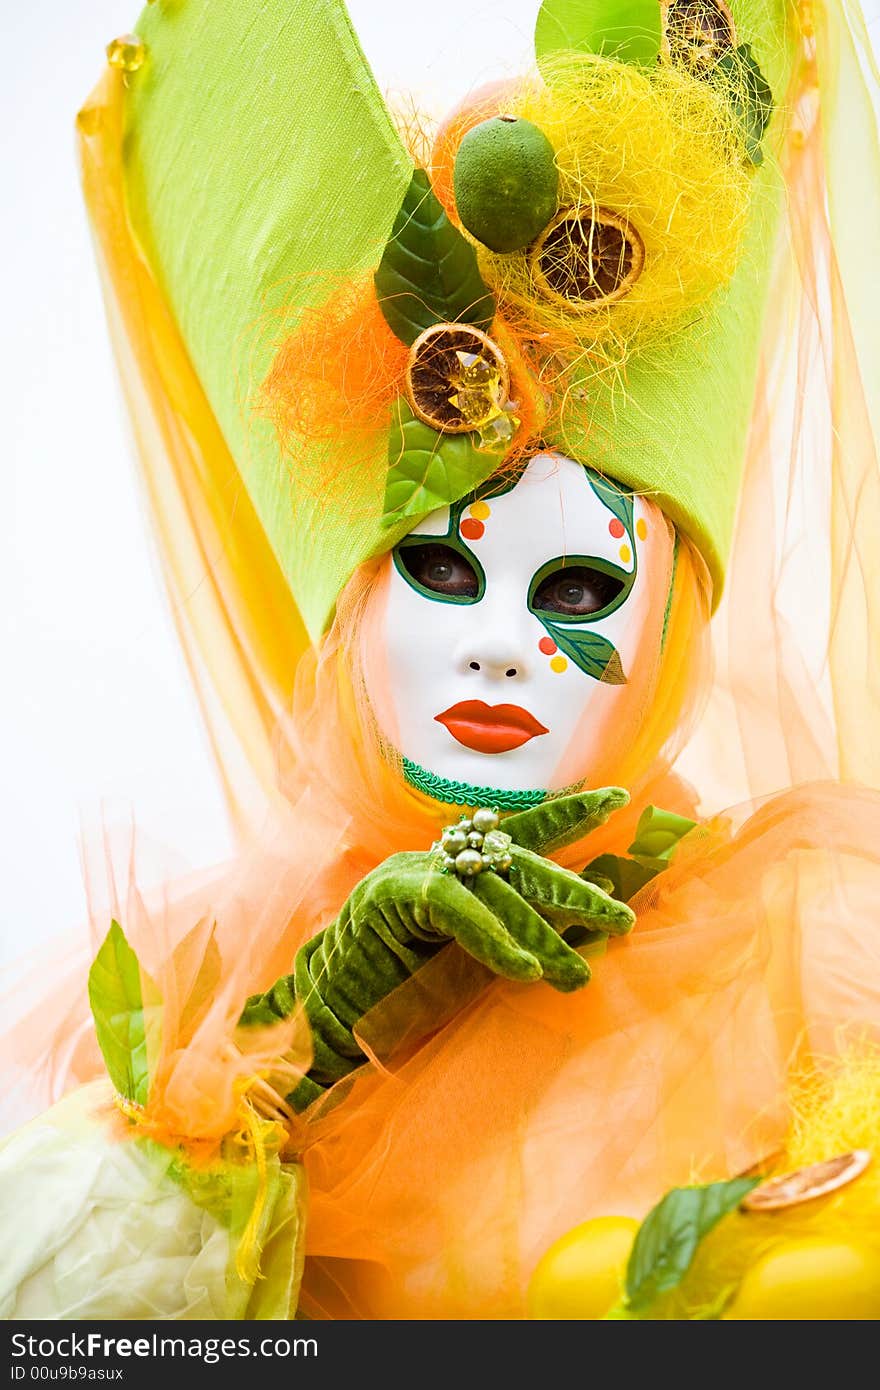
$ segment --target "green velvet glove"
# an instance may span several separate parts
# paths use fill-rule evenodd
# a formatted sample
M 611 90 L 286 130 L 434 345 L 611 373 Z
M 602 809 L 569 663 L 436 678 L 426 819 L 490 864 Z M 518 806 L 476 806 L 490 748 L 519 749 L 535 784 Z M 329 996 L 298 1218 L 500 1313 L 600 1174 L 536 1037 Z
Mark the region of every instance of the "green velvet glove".
M 503 819 L 502 828 L 512 839 L 507 877 L 488 870 L 465 883 L 454 873 L 441 872 L 436 851 L 395 853 L 362 880 L 345 903 L 337 919 L 298 950 L 292 974 L 281 978 L 267 993 L 250 998 L 241 1019 L 242 1026 L 266 1025 L 288 1016 L 301 1000 L 312 1029 L 313 1063 L 309 1073 L 288 1099 L 299 1110 L 366 1061 L 353 1033 L 362 1017 L 452 941 L 495 974 L 520 983 L 543 979 L 560 991 L 571 992 L 590 981 L 589 965 L 560 935 L 577 931 L 579 941 L 628 932 L 635 919 L 632 911 L 595 885 L 541 856 L 572 843 L 605 821 L 629 799 L 623 790 L 611 788 L 562 798 Z

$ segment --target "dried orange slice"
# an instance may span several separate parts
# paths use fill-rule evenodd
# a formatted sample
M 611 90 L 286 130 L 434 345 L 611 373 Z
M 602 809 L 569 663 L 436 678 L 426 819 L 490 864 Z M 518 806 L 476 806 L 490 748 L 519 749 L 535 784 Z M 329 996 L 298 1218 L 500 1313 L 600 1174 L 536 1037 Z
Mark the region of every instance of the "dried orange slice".
M 407 398 L 416 416 L 431 427 L 443 433 L 464 433 L 479 430 L 501 414 L 508 400 L 510 383 L 509 369 L 501 349 L 487 334 L 466 324 L 440 323 L 424 331 L 412 344 L 407 365 L 405 386 Z
M 591 309 L 614 302 L 628 293 L 642 272 L 645 256 L 644 245 L 639 234 L 624 217 L 602 208 L 590 211 L 574 209 L 561 212 L 553 219 L 534 245 L 530 257 L 532 280 L 539 292 L 552 301 L 578 309 Z
M 746 1211 L 761 1212 L 780 1210 L 819 1198 L 839 1189 L 858 1178 L 867 1168 L 871 1160 L 871 1152 L 862 1148 L 772 1179 L 753 1189 L 742 1201 L 741 1208 Z

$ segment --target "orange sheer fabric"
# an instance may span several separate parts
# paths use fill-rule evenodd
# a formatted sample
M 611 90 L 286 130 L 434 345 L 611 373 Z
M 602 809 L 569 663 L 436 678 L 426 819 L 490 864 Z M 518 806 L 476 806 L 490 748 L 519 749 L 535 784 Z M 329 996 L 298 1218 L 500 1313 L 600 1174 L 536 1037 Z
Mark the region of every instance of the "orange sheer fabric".
M 691 1180 L 707 1181 L 737 1173 L 778 1149 L 786 1126 L 785 1084 L 790 1066 L 841 1043 L 843 1018 L 850 1037 L 880 1026 L 880 940 L 862 925 L 874 909 L 880 868 L 880 796 L 821 784 L 772 799 L 748 819 L 732 816 L 706 827 L 666 873 L 634 900 L 639 920 L 630 938 L 610 944 L 585 992 L 562 998 L 545 985 L 522 987 L 496 982 L 411 1056 L 358 1079 L 351 1096 L 303 1131 L 311 1200 L 303 1306 L 313 1318 L 517 1318 L 525 1315 L 524 1294 L 530 1272 L 551 1241 L 590 1216 L 608 1213 L 642 1215 L 667 1187 Z M 442 1000 L 445 981 L 436 980 L 435 1005 Z

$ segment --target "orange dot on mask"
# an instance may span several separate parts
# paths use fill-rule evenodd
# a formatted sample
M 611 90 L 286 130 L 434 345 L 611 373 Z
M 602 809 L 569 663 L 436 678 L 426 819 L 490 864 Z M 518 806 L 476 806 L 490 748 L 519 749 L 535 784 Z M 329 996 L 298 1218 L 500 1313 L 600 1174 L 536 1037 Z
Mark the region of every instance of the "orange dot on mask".
M 485 529 L 483 522 L 473 518 L 465 518 L 460 525 L 460 533 L 465 539 L 472 540 L 478 540 L 484 535 Z
M 557 645 L 553 639 L 548 636 L 544 636 L 539 640 L 538 647 L 540 652 L 548 656 L 553 656 L 557 651 Z
M 625 533 L 625 529 L 624 526 L 619 519 L 615 518 L 609 522 L 609 531 L 612 537 L 619 539 L 623 537 Z

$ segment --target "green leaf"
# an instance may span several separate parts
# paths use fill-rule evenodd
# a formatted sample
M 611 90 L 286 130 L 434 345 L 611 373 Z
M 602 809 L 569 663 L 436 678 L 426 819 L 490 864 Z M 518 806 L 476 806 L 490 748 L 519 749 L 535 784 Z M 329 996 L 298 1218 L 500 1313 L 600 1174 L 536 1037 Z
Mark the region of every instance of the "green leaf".
M 587 480 L 600 502 L 609 509 L 624 527 L 631 541 L 633 536 L 634 510 L 632 493 L 603 478 L 590 469 L 586 469 Z
M 544 625 L 562 652 L 589 675 L 608 684 L 621 685 L 627 681 L 618 652 L 609 640 L 592 630 L 578 628 L 574 626 L 554 623 L 544 620 Z
M 423 331 L 440 322 L 461 322 L 488 331 L 495 314 L 495 302 L 480 273 L 474 248 L 451 222 L 433 192 L 427 172 L 416 169 L 392 229 L 392 234 L 375 275 L 376 292 L 384 317 L 397 338 L 410 346 Z
M 678 1286 L 690 1267 L 700 1242 L 722 1219 L 737 1207 L 745 1195 L 757 1185 L 761 1178 L 743 1177 L 706 1185 L 671 1189 L 648 1215 L 638 1231 L 628 1263 L 626 1277 L 626 1292 L 629 1305 L 634 1312 L 644 1311 L 657 1296 Z
M 119 924 L 114 920 L 89 972 L 88 996 L 95 1023 L 97 1038 L 111 1082 L 119 1094 L 141 1105 L 146 1104 L 149 1086 L 148 1055 L 148 1034 L 151 1044 L 162 1013 L 156 999 L 144 1004 L 143 985 L 151 986 L 148 976 L 142 975 L 136 954 L 129 944 Z
M 580 875 L 591 882 L 609 881 L 611 895 L 623 902 L 628 902 L 649 882 L 668 867 L 680 842 L 695 826 L 697 822 L 654 806 L 647 806 L 641 815 L 636 828 L 636 837 L 628 849 L 627 856 L 605 854 L 592 861 Z
M 543 69 L 543 60 L 568 52 L 595 54 L 620 61 L 645 66 L 653 66 L 658 58 L 662 39 L 661 8 L 657 0 L 544 0 L 538 15 L 535 32 L 535 50 L 539 68 Z M 551 77 L 553 64 L 546 64 Z
M 751 45 L 745 44 L 727 52 L 717 63 L 714 71 L 724 79 L 727 90 L 726 95 L 741 126 L 748 156 L 756 166 L 763 162 L 761 143 L 771 117 L 774 103 L 772 91 L 752 53 Z
M 658 860 L 670 861 L 680 842 L 697 824 L 692 820 L 649 804 L 642 813 L 637 824 L 635 839 L 628 849 L 630 855 Z
M 610 883 L 609 894 L 621 902 L 629 902 L 643 887 L 660 873 L 665 865 L 654 864 L 611 854 L 605 854 L 592 861 L 582 872 L 581 877 L 602 887 L 606 883 Z
M 437 432 L 416 417 L 405 400 L 401 397 L 396 404 L 389 442 L 389 464 L 384 501 L 382 525 L 387 527 L 408 516 L 423 516 L 439 508 L 447 506 L 471 491 L 492 466 L 487 452 L 476 450 L 471 434 L 448 435 Z

